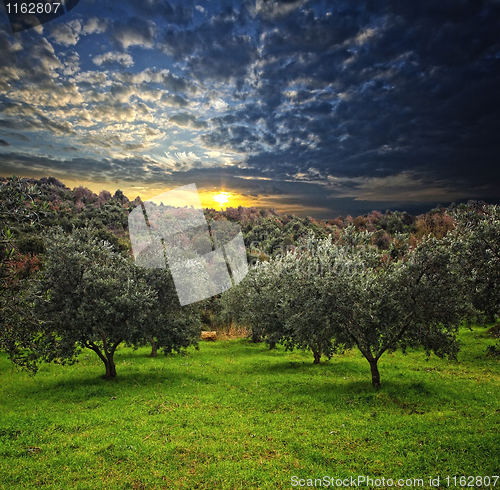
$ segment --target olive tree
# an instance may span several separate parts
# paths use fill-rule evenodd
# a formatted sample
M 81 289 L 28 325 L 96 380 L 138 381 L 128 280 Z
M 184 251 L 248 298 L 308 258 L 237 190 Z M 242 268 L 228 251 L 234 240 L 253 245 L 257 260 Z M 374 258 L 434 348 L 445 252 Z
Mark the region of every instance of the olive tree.
M 337 319 L 334 330 L 335 343 L 356 346 L 369 363 L 373 387 L 380 388 L 380 377 L 378 363 L 383 353 L 401 348 L 404 352 L 409 347 L 423 347 L 429 356 L 432 352 L 441 357 L 455 357 L 458 351 L 456 333 L 464 318 L 472 311 L 455 257 L 450 240 L 439 240 L 429 237 L 398 260 L 391 260 L 356 269 L 353 273 L 330 278 L 325 283 L 323 301 L 331 306 L 332 315 Z
M 40 217 L 47 213 L 47 203 L 39 203 L 34 199 L 41 193 L 36 185 L 32 185 L 28 179 L 13 176 L 7 179 L 1 179 L 0 184 L 0 348 L 10 349 L 15 343 L 14 339 L 19 340 L 23 339 L 23 332 L 18 328 L 19 316 L 25 307 L 26 296 L 20 284 L 16 279 L 11 267 L 12 261 L 16 259 L 16 253 L 19 249 L 18 229 L 27 229 L 39 221 Z M 15 226 L 16 232 L 12 231 Z
M 178 352 L 191 346 L 198 348 L 197 342 L 200 336 L 200 314 L 196 304 L 180 306 L 174 283 L 169 269 L 147 269 L 139 268 L 139 272 L 154 293 L 154 301 L 148 312 L 147 320 L 143 333 L 152 347 L 152 357 L 156 357 L 156 353 L 159 348 L 166 354 Z
M 283 275 L 286 270 L 282 260 L 271 260 L 273 261 L 258 263 L 257 267 L 252 267 L 247 275 L 240 284 L 223 293 L 218 302 L 221 310 L 219 314 L 224 323 L 228 323 L 234 320 L 240 324 L 251 329 L 251 337 L 254 342 L 260 341 L 264 338 L 273 349 L 286 335 L 286 311 L 282 304 L 285 297 L 281 292 Z
M 64 233 L 60 228 L 46 235 L 46 251 L 43 271 L 33 287 L 32 309 L 24 317 L 21 327 L 31 335 L 24 335 L 25 340 L 11 345 L 11 357 L 13 361 L 35 371 L 40 361 L 68 363 L 74 362 L 82 348 L 88 348 L 96 353 L 105 366 L 105 378 L 116 377 L 114 354 L 118 346 L 123 342 L 136 347 L 147 343 L 147 338 L 154 336 L 158 339 L 160 346 L 170 350 L 186 347 L 195 341 L 190 330 L 191 317 L 182 318 L 179 304 L 173 302 L 173 295 L 168 293 L 159 294 L 173 285 L 164 274 L 165 283 L 161 285 L 148 280 L 149 271 L 136 267 L 131 260 L 116 252 L 110 244 L 97 238 L 93 228 L 76 229 L 70 234 Z M 175 319 L 168 324 L 161 323 L 166 317 L 167 308 Z
M 467 205 L 463 204 L 456 207 L 451 211 L 456 223 L 454 237 L 462 246 L 464 250 L 463 258 L 461 262 L 464 279 L 469 281 L 471 297 L 474 305 L 483 315 L 486 321 L 495 322 L 495 316 L 500 313 L 500 205 L 488 205 L 482 202 L 470 201 Z
M 318 240 L 308 249 L 273 258 L 268 263 L 259 263 L 252 269 L 248 279 L 226 294 L 239 304 L 240 318 L 262 326 L 268 335 L 291 348 L 295 346 L 312 349 L 317 363 L 321 353 L 330 356 L 347 348 L 357 347 L 370 365 L 373 386 L 377 388 L 381 385 L 377 362 L 386 351 L 423 346 L 428 355 L 432 352 L 441 357 L 457 355 L 458 346 L 455 335 L 464 316 L 471 311 L 460 272 L 457 266 L 453 240 L 424 239 L 416 248 L 402 247 L 398 257 L 365 248 L 370 241 L 370 233 L 357 234 L 348 229 L 342 242 L 336 243 L 330 238 Z
M 310 234 L 300 247 L 290 249 L 286 254 L 275 255 L 268 261 L 256 263 L 247 276 L 239 285 L 224 293 L 221 299 L 224 311 L 241 323 L 252 328 L 253 332 L 265 338 L 271 346 L 281 342 L 288 349 L 298 348 L 312 351 L 315 364 L 319 363 L 322 355 L 330 356 L 345 347 L 339 343 L 334 343 L 334 323 L 339 320 L 333 317 L 331 307 L 323 301 L 325 275 L 345 271 L 362 264 L 347 256 L 354 245 L 346 242 L 340 247 L 334 244 L 331 237 L 318 240 Z M 346 237 L 353 231 L 347 229 Z

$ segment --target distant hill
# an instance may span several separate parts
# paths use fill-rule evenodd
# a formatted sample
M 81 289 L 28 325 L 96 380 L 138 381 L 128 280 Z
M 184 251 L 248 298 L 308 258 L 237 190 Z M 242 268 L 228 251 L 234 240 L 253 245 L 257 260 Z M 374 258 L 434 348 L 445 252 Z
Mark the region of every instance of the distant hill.
M 16 250 L 19 256 L 35 256 L 43 251 L 43 245 L 37 236 L 43 228 L 57 225 L 68 231 L 91 224 L 99 229 L 102 237 L 110 242 L 119 252 L 130 253 L 131 248 L 128 233 L 128 215 L 142 200 L 138 197 L 131 201 L 120 189 L 113 194 L 105 189 L 98 194 L 82 186 L 71 189 L 54 177 L 16 179 L 12 177 L 0 177 L 0 201 L 5 212 L 0 216 L 1 228 L 9 227 L 15 237 Z M 263 258 L 274 253 L 296 245 L 311 232 L 320 237 L 331 235 L 336 239 L 341 229 L 352 226 L 357 230 L 375 232 L 372 239 L 374 245 L 382 249 L 389 249 L 399 232 L 409 234 L 415 242 L 428 233 L 440 238 L 453 228 L 453 221 L 446 208 L 437 208 L 418 216 L 413 216 L 405 212 L 377 211 L 355 217 L 349 215 L 345 217 L 340 216 L 326 220 L 317 220 L 310 217 L 302 218 L 288 214 L 280 214 L 276 210 L 239 206 L 229 207 L 222 211 L 211 208 L 205 208 L 206 219 L 219 220 L 229 220 L 240 224 L 249 256 Z M 14 206 L 10 194 L 15 186 L 34 189 L 29 196 L 24 198 L 26 208 L 39 210 L 34 218 L 24 222 L 14 218 L 8 208 Z

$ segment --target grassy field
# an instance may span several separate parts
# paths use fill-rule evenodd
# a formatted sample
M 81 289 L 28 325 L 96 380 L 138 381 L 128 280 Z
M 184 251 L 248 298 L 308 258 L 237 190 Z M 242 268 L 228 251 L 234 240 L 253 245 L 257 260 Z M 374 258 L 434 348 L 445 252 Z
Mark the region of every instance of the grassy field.
M 461 332 L 462 350 L 456 362 L 432 358 L 426 362 L 424 352 L 384 355 L 380 362 L 382 389 L 377 392 L 372 388 L 368 364 L 356 350 L 313 366 L 311 353 L 270 351 L 264 345 L 252 344 L 243 339 L 200 344 L 200 351 L 190 350 L 187 355 L 148 357 L 148 348 L 135 351 L 124 347 L 117 351 L 117 380 L 104 381 L 102 363 L 89 350 L 74 367 L 44 366 L 34 378 L 13 368 L 4 354 L 0 354 L 0 489 L 59 489 L 292 489 L 292 476 L 303 478 L 346 478 L 364 476 L 389 479 L 423 478 L 427 489 L 430 477 L 440 476 L 440 488 L 462 488 L 442 479 L 449 475 L 500 475 L 500 360 L 484 358 L 485 346 L 494 342 L 487 337 L 485 327 Z M 500 488 L 491 484 L 481 488 Z

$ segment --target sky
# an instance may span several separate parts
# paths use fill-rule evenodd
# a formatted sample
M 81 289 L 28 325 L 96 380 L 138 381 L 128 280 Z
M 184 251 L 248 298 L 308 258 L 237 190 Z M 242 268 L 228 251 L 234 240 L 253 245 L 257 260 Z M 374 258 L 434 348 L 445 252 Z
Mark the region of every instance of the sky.
M 55 20 L 21 32 L 12 33 L 4 5 L 0 5 L 0 176 L 55 177 L 70 187 L 83 185 L 95 191 L 121 189 L 131 200 L 138 195 L 146 199 L 176 187 L 196 183 L 203 205 L 217 207 L 214 194 L 228 192 L 227 206 L 254 206 L 323 219 L 389 209 L 419 214 L 441 204 L 478 199 L 500 204 L 500 2 L 496 0 L 424 0 L 364 1 L 244 0 L 239 2 L 142 0 L 81 0 L 71 11 Z

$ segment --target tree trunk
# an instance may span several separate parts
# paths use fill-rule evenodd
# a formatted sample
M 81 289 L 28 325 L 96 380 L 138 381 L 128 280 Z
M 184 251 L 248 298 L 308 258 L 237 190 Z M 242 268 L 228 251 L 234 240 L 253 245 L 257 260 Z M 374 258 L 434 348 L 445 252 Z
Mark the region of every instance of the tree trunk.
M 113 354 L 110 354 L 105 362 L 106 371 L 105 378 L 106 379 L 111 379 L 115 377 L 116 377 L 116 368 L 113 357 Z
M 495 323 L 496 318 L 496 314 L 495 310 L 491 309 L 489 309 L 485 312 L 486 314 L 486 322 L 489 323 Z
M 108 349 L 108 340 L 103 334 L 101 337 L 103 341 L 103 351 L 93 342 L 87 342 L 82 345 L 94 351 L 104 363 L 106 371 L 104 378 L 107 379 L 111 379 L 116 377 L 116 367 L 114 361 L 114 354 L 116 349 L 123 339 L 118 340 Z
M 313 351 L 314 359 L 314 364 L 319 364 L 320 362 L 321 355 L 321 351 Z
M 157 346 L 153 337 L 152 336 L 147 338 L 150 343 L 152 348 L 150 356 L 153 357 L 157 357 Z
M 378 359 L 372 359 L 370 360 L 369 361 L 371 370 L 372 378 L 372 383 L 375 389 L 379 389 L 381 385 L 380 380 L 380 375 L 378 369 L 377 363 Z

